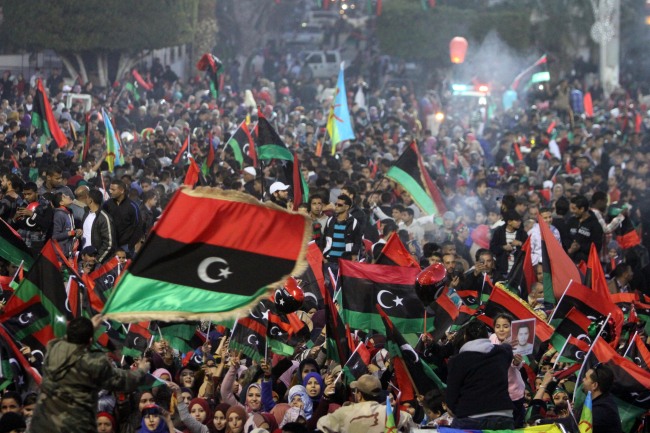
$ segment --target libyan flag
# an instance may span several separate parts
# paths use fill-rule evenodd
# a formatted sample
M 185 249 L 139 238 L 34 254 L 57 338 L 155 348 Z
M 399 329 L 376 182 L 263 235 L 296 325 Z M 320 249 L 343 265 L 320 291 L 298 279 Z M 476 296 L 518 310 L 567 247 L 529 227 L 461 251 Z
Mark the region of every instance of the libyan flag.
M 418 333 L 423 330 L 424 322 L 424 306 L 415 293 L 415 280 L 421 269 L 396 266 L 359 263 L 340 259 L 340 272 L 339 281 L 342 297 L 342 308 L 341 315 L 344 322 L 352 328 L 367 331 L 383 329 L 383 324 L 380 316 L 374 306 L 375 303 L 379 304 L 390 317 L 393 322 L 403 333 Z
M 34 128 L 40 130 L 43 136 L 54 140 L 59 148 L 63 148 L 67 145 L 68 139 L 60 128 L 58 123 L 54 116 L 51 106 L 45 92 L 43 84 L 41 79 L 38 79 L 36 93 L 34 98 L 31 123 Z
M 20 266 L 22 262 L 24 269 L 28 271 L 34 261 L 34 259 L 30 250 L 22 239 L 19 234 L 14 231 L 3 219 L 0 219 L 0 257 L 8 261 L 16 266 Z
M 446 212 L 446 207 L 439 190 L 427 173 L 416 143 L 412 142 L 404 151 L 392 167 L 387 171 L 386 176 L 401 185 L 411 196 L 417 205 L 428 215 L 436 215 L 440 216 Z
M 401 398 L 406 401 L 415 399 L 417 394 L 423 395 L 430 390 L 437 388 L 443 390 L 446 386 L 435 373 L 428 364 L 426 364 L 412 346 L 407 342 L 398 328 L 391 320 L 386 313 L 379 305 L 374 305 L 380 316 L 385 329 L 386 341 L 386 347 L 392 357 L 394 373 L 402 394 Z
M 251 196 L 237 192 L 201 187 L 194 190 L 183 187 L 174 196 L 137 256 L 121 277 L 117 286 L 106 303 L 103 314 L 110 318 L 121 321 L 161 320 L 168 321 L 193 320 L 224 320 L 235 316 L 269 295 L 272 288 L 280 287 L 289 275 L 299 275 L 305 267 L 304 259 L 307 243 L 311 235 L 311 222 L 307 216 L 287 211 L 271 204 L 261 204 Z
M 66 309 L 67 297 L 60 266 L 52 242 L 50 240 L 44 247 L 39 256 L 6 305 L 2 320 L 3 324 L 15 339 L 35 350 L 43 353 L 48 342 L 65 334 L 67 320 L 72 318 L 71 312 Z
M 437 431 L 440 433 L 465 433 L 470 432 L 475 433 L 479 433 L 483 432 L 488 433 L 563 433 L 566 431 L 558 425 L 554 424 L 547 425 L 531 426 L 520 429 L 514 430 L 476 430 L 458 429 L 447 427 L 439 427 Z

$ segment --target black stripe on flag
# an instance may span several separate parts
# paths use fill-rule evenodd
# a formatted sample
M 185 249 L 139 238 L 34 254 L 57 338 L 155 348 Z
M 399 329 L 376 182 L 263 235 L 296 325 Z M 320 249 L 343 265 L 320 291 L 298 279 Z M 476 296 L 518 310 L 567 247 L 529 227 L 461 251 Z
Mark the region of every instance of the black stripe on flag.
M 252 296 L 270 281 L 276 281 L 291 273 L 295 265 L 294 261 L 203 243 L 188 244 L 160 237 L 153 233 L 148 242 L 147 254 L 139 256 L 129 269 L 134 276 L 163 281 L 173 284 L 189 286 L 211 291 L 231 293 L 246 296 Z

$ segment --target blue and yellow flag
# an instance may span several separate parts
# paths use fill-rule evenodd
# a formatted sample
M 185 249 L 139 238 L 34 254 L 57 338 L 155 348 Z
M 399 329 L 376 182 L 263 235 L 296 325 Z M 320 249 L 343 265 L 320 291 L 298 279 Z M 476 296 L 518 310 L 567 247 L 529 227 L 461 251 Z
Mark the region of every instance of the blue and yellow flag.
M 587 394 L 582 410 L 580 420 L 578 427 L 580 433 L 585 433 L 593 431 L 593 422 L 592 403 L 592 399 L 591 390 Z
M 341 63 L 334 99 L 330 108 L 327 123 L 327 130 L 330 137 L 333 156 L 336 152 L 336 148 L 338 143 L 346 140 L 350 140 L 355 138 L 350 118 L 349 108 L 347 102 L 347 97 L 344 80 L 344 64 Z
M 105 137 L 107 152 L 106 160 L 108 164 L 110 172 L 113 172 L 115 166 L 120 166 L 124 164 L 124 160 L 119 139 L 114 129 L 107 112 L 102 109 L 102 115 L 105 126 Z

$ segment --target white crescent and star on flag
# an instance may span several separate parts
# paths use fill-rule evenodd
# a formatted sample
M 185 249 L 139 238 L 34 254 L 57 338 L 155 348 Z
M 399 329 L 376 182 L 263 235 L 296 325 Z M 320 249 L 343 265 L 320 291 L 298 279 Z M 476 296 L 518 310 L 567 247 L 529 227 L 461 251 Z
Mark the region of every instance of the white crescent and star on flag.
M 197 271 L 198 277 L 203 281 L 208 284 L 216 284 L 226 279 L 234 273 L 230 270 L 228 262 L 222 258 L 218 257 L 207 257 L 200 262 Z M 208 269 L 211 265 L 219 263 L 218 267 L 219 271 L 218 278 L 211 277 L 208 273 Z

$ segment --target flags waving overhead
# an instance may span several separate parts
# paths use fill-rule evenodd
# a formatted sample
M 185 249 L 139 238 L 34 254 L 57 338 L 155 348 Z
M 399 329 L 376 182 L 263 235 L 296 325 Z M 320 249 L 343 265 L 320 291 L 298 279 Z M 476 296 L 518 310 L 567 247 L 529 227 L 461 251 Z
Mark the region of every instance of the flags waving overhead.
M 350 140 L 355 138 L 351 122 L 349 110 L 347 102 L 347 96 L 345 88 L 344 75 L 344 64 L 341 62 L 334 99 L 330 108 L 327 123 L 327 130 L 331 141 L 332 155 L 335 155 L 337 144 L 343 141 Z
M 105 137 L 107 152 L 106 160 L 109 167 L 109 171 L 113 172 L 115 166 L 120 166 L 124 164 L 124 157 L 122 151 L 120 142 L 106 111 L 102 109 L 102 115 L 105 126 Z
M 555 303 L 562 295 L 571 280 L 576 281 L 581 281 L 580 274 L 577 268 L 552 233 L 547 223 L 538 215 L 538 222 L 540 229 L 542 240 L 542 249 L 544 276 L 544 296 L 546 302 Z
M 52 242 L 48 241 L 26 276 L 22 281 L 8 302 L 1 320 L 8 331 L 19 341 L 35 350 L 39 350 L 43 353 L 47 344 L 51 339 L 64 336 L 66 329 L 66 320 L 73 317 L 67 309 L 67 297 L 60 266 Z
M 250 196 L 238 192 L 199 187 L 193 191 L 183 187 L 177 192 L 151 233 L 139 254 L 122 276 L 118 285 L 105 305 L 104 314 L 120 321 L 151 319 L 162 320 L 219 320 L 235 316 L 239 310 L 245 309 L 267 296 L 270 288 L 280 285 L 290 275 L 298 275 L 306 265 L 304 258 L 307 242 L 311 236 L 311 223 L 308 217 L 280 209 L 276 206 L 261 204 Z
M 446 207 L 439 190 L 429 176 L 425 168 L 416 143 L 412 142 L 388 171 L 386 176 L 401 185 L 411 196 L 417 205 L 427 214 L 440 216 L 446 212 Z
M 254 142 L 245 120 L 244 120 L 230 137 L 225 146 L 231 148 L 235 159 L 239 164 L 241 169 L 243 168 L 244 160 L 244 149 L 248 144 L 249 154 L 251 158 L 253 166 L 257 166 L 257 159 Z
M 0 257 L 17 266 L 20 266 L 22 262 L 24 267 L 27 271 L 34 261 L 34 259 L 30 250 L 22 239 L 20 235 L 15 231 L 2 219 L 0 219 Z
M 420 269 L 419 263 L 416 260 L 409 252 L 401 241 L 397 233 L 392 233 L 389 237 L 380 254 L 376 261 L 376 264 L 393 265 Z
M 366 331 L 382 329 L 382 321 L 373 305 L 374 301 L 381 306 L 403 333 L 414 333 L 421 332 L 423 328 L 424 307 L 414 290 L 416 277 L 421 270 L 416 268 L 360 263 L 344 260 L 340 260 L 339 265 L 342 306 L 341 315 L 344 321 L 352 328 Z
M 32 114 L 32 126 L 35 128 L 40 130 L 43 136 L 54 140 L 59 148 L 63 148 L 67 145 L 68 139 L 60 128 L 58 123 L 55 118 L 41 79 L 38 79 L 36 93 L 34 98 Z

